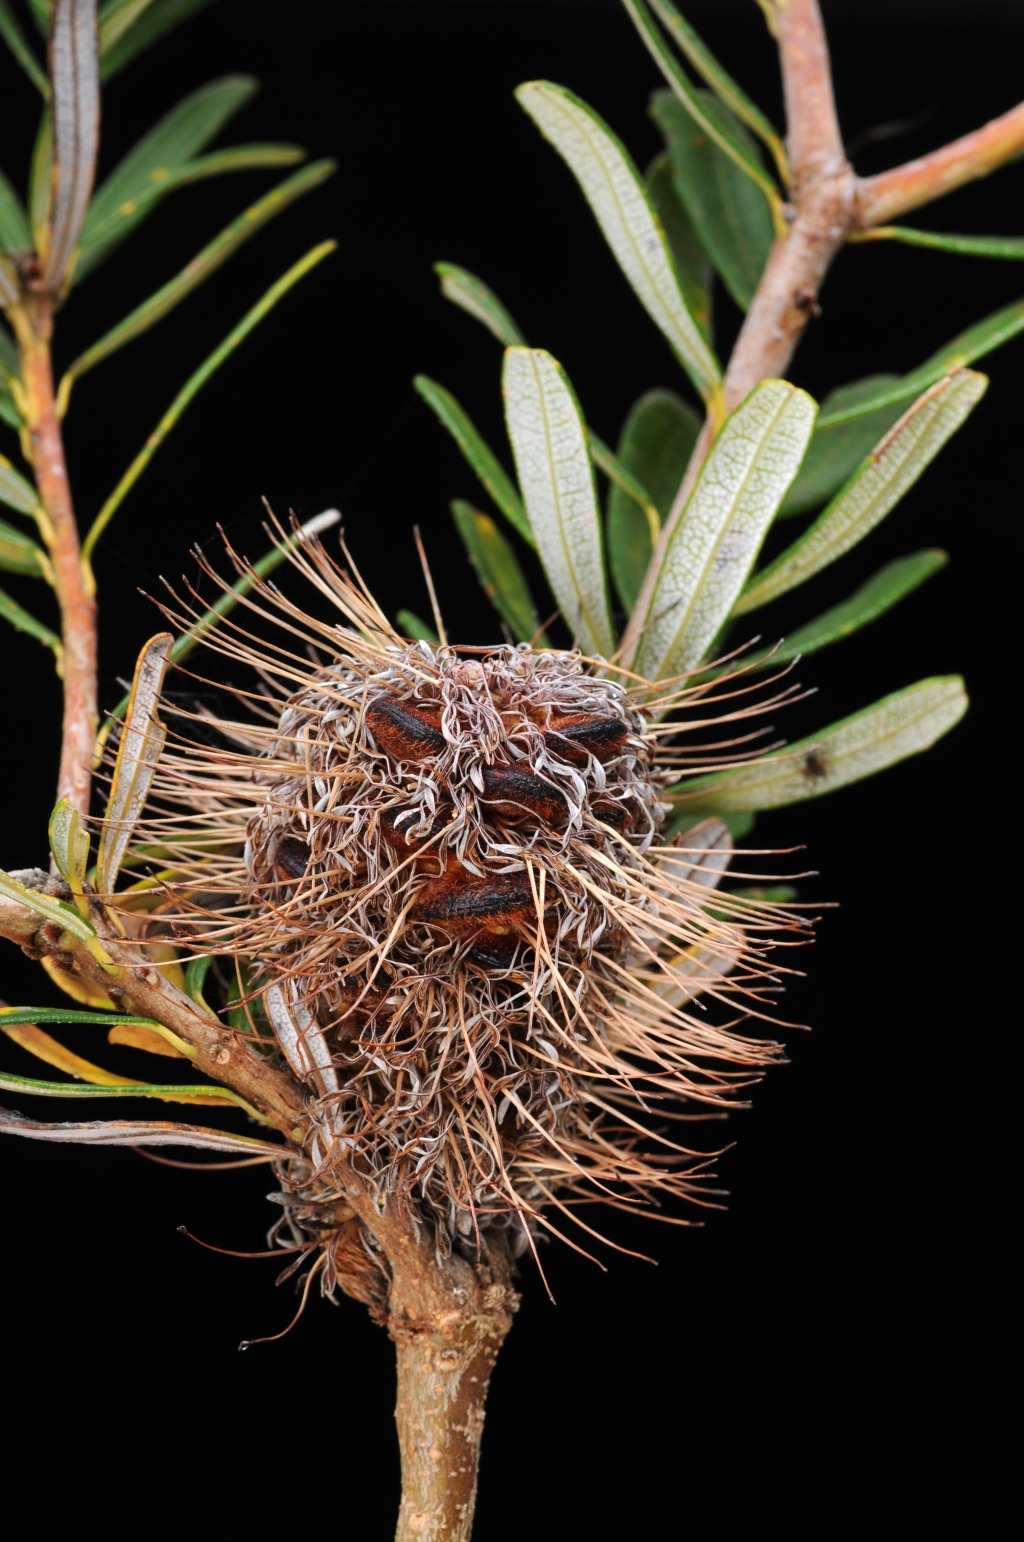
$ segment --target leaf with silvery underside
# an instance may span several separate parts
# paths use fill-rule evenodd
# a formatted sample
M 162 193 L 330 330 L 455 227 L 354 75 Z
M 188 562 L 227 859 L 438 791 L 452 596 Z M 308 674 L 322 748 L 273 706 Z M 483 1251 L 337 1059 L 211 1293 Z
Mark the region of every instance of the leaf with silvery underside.
M 811 654 L 850 635 L 879 618 L 946 565 L 949 557 L 942 550 L 928 549 L 896 560 L 886 565 L 847 599 L 787 636 L 779 648 L 765 655 L 764 663 L 769 667 Z
M 73 264 L 92 189 L 98 148 L 100 101 L 98 68 L 96 0 L 55 0 L 52 17 L 50 44 L 51 103 L 53 124 L 53 159 L 52 188 L 43 241 L 39 247 L 43 283 L 52 295 L 62 292 Z
M 884 436 L 906 409 L 913 397 L 906 394 L 897 402 L 831 427 L 821 428 L 821 419 L 872 398 L 900 380 L 899 376 L 883 373 L 834 389 L 821 404 L 818 423 L 799 473 L 778 514 L 779 519 L 797 515 L 820 507 L 842 487 L 864 458 Z
M 49 628 L 30 614 L 9 595 L 0 588 L 0 618 L 5 620 L 17 630 L 32 636 L 54 651 L 59 661 L 62 655 L 62 646 L 60 638 Z
M 676 59 L 646 7 L 645 0 L 622 0 L 644 43 L 668 84 L 673 95 L 700 131 L 733 166 L 758 189 L 769 203 L 779 207 L 781 202 L 776 185 L 761 163 L 758 148 L 740 122 L 713 92 L 695 89 Z
M 424 641 L 434 646 L 439 646 L 440 640 L 434 628 L 424 621 L 414 613 L 408 610 L 398 610 L 396 618 L 398 627 L 404 635 L 418 641 Z
M 960 428 L 987 388 L 987 377 L 973 371 L 961 370 L 927 390 L 902 417 L 808 530 L 752 580 L 734 607 L 733 614 L 740 615 L 760 607 L 807 580 L 838 559 L 872 531 L 910 489 L 950 437 Z
M 505 346 L 525 346 L 526 341 L 508 310 L 489 287 L 475 275 L 452 263 L 438 262 L 433 265 L 433 271 L 438 275 L 442 294 L 453 303 L 476 318 Z
M 786 155 L 778 134 L 768 119 L 716 59 L 690 24 L 670 0 L 651 0 L 651 6 L 689 62 L 733 114 L 762 139 L 773 155 L 783 184 L 789 183 L 789 170 Z
M 783 496 L 796 474 L 812 432 L 817 408 L 811 397 L 784 381 L 767 381 L 758 386 L 730 416 L 717 437 L 667 549 L 650 604 L 636 663 L 637 672 L 651 681 L 687 672 L 700 663 L 736 602 Z
M 455 441 L 464 457 L 496 504 L 520 535 L 533 547 L 535 540 L 522 499 L 498 460 L 454 396 L 438 383 L 423 375 L 417 375 L 413 380 L 414 387 Z
M 676 190 L 672 167 L 667 152 L 662 152 L 649 167 L 646 179 L 649 192 L 669 244 L 683 296 L 696 323 L 709 345 L 713 345 L 712 318 L 712 292 L 713 268 L 689 215 Z
M 1020 300 L 1000 310 L 959 334 L 923 364 L 888 387 L 881 387 L 876 395 L 867 397 L 821 417 L 818 428 L 830 428 L 891 404 L 904 402 L 909 395 L 917 396 L 928 387 L 1007 343 L 1024 331 L 1024 300 Z
M 490 517 L 461 500 L 454 500 L 450 506 L 453 519 L 484 592 L 508 627 L 515 642 L 529 642 L 536 637 L 539 624 L 532 596 L 513 548 Z M 541 636 L 536 642 L 539 647 L 549 647 L 547 639 Z
M 49 82 L 45 73 L 26 38 L 8 0 L 0 0 L 0 36 L 7 45 L 10 51 L 29 78 L 45 98 L 49 95 Z
M 113 893 L 122 860 L 143 810 L 167 731 L 157 716 L 159 697 L 173 639 L 169 633 L 161 633 L 147 643 L 137 661 L 128 711 L 117 754 L 98 852 L 96 883 L 100 893 Z
M 656 92 L 652 97 L 649 112 L 666 140 L 676 190 L 711 261 L 737 306 L 748 310 L 775 238 L 771 215 L 763 194 L 702 130 L 670 92 Z M 703 93 L 709 113 L 724 115 L 727 110 L 709 93 Z M 733 125 L 737 132 L 744 132 L 740 124 Z
M 100 1146 L 188 1146 L 274 1160 L 288 1154 L 290 1148 L 278 1143 L 272 1143 L 203 1127 L 178 1124 L 170 1121 L 144 1121 L 126 1120 L 48 1123 L 33 1120 L 13 1111 L 0 1109 L 0 1133 L 16 1134 L 26 1138 L 54 1142 L 79 1143 Z
M 609 657 L 614 647 L 602 553 L 595 487 L 586 429 L 572 387 L 561 365 L 544 350 L 512 348 L 506 350 L 503 377 L 506 420 L 526 509 L 549 584 L 569 628 L 585 653 Z
M 666 519 L 687 467 L 700 429 L 698 415 L 672 391 L 656 390 L 646 393 L 631 407 L 618 442 L 617 459 L 648 491 L 662 523 Z M 621 602 L 627 611 L 633 610 L 649 561 L 653 545 L 649 521 L 635 500 L 613 485 L 609 492 L 606 523 L 609 566 Z
M 18 195 L 4 173 L 0 170 L 0 247 L 7 252 L 17 252 L 29 250 L 33 244 L 27 214 Z
M 77 379 L 102 360 L 142 334 L 165 316 L 234 254 L 252 235 L 296 200 L 323 182 L 336 168 L 335 161 L 323 160 L 304 168 L 248 208 L 187 264 L 184 269 L 75 360 L 63 379 L 67 382 Z
M 250 76 L 236 75 L 214 81 L 185 97 L 150 130 L 126 155 L 94 193 L 83 229 L 80 265 L 86 271 L 95 266 L 141 218 L 174 183 L 172 176 L 197 156 L 251 98 L 259 84 Z M 121 208 L 138 204 L 145 199 L 140 214 L 117 215 Z M 100 231 L 105 232 L 104 243 L 99 242 Z
M 0 568 L 36 577 L 42 577 L 45 573 L 45 557 L 40 547 L 30 538 L 0 519 Z
M 208 5 L 211 0 L 152 0 L 129 29 L 115 41 L 109 44 L 103 52 L 101 60 L 101 79 L 108 80 L 122 69 L 141 51 L 151 46 L 169 31 Z M 107 12 L 105 6 L 101 12 L 101 22 Z
M 944 234 L 898 226 L 875 227 L 864 234 L 869 241 L 892 240 L 913 246 L 999 260 L 1024 261 L 1024 237 L 972 236 Z
M 537 80 L 518 87 L 516 98 L 567 162 L 581 188 L 618 263 L 644 307 L 669 342 L 703 398 L 713 398 L 721 388 L 721 368 L 687 306 L 668 245 L 642 179 L 627 151 L 599 116 L 572 92 L 552 83 Z
M 82 827 L 79 811 L 66 799 L 61 799 L 51 814 L 48 831 L 50 850 L 59 873 L 70 886 L 76 897 L 81 895 L 87 867 L 91 838 Z
M 306 152 L 300 147 L 286 144 L 258 143 L 235 146 L 191 159 L 169 172 L 165 178 L 140 192 L 136 199 L 126 201 L 108 213 L 88 229 L 75 273 L 76 280 L 88 275 L 116 249 L 170 192 L 203 180 L 241 171 L 277 169 L 303 161 Z
M 669 789 L 665 796 L 676 800 L 680 812 L 688 815 L 774 808 L 816 797 L 876 773 L 930 747 L 959 721 L 969 705 L 961 677 L 939 677 L 925 680 L 896 693 L 802 741 L 749 766 L 732 771 L 717 772 Z

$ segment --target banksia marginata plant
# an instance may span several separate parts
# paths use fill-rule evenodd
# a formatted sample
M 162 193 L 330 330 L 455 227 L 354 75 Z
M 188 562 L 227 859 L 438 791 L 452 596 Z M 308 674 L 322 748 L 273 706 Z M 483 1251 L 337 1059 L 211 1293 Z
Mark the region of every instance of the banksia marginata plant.
M 764 709 L 765 694 L 739 664 L 711 678 L 648 683 L 599 659 L 526 646 L 468 649 L 408 641 L 396 632 L 365 590 L 310 541 L 290 558 L 342 614 L 341 624 L 319 622 L 257 578 L 248 607 L 277 617 L 288 635 L 268 646 L 229 621 L 203 633 L 205 645 L 254 667 L 263 689 L 245 725 L 202 715 L 203 740 L 186 737 L 195 714 L 167 703 L 161 716 L 178 730 L 158 761 L 136 860 L 160 853 L 159 900 L 145 935 L 239 961 L 254 1038 L 307 1088 L 314 1127 L 309 1161 L 282 1170 L 289 1207 L 307 1233 L 338 1204 L 335 1171 L 341 1158 L 367 1177 L 378 1209 L 408 1208 L 430 1226 L 441 1257 L 501 1229 L 518 1255 L 541 1228 L 557 1234 L 594 1200 L 647 1209 L 668 1197 L 702 1198 L 708 1159 L 674 1137 L 667 1122 L 728 1105 L 781 1050 L 752 1036 L 778 982 L 768 959 L 774 932 L 799 941 L 807 927 L 791 910 L 712 890 L 730 863 L 731 835 L 722 820 L 706 819 L 665 845 L 660 830 L 675 812 L 681 766 L 696 774 L 757 758 L 747 720 Z M 323 1287 L 351 1287 L 331 1231 Z M 201 612 L 168 611 L 183 627 L 202 625 Z M 354 1293 L 366 1299 L 366 1264 L 354 1269 Z M 308 665 L 294 650 L 303 642 L 320 662 Z

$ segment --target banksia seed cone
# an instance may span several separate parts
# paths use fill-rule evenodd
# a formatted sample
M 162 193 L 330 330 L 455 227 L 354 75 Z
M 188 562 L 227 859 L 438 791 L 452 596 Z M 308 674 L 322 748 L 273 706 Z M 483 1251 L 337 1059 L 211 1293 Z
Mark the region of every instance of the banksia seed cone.
M 751 1014 L 763 1015 L 769 928 L 801 932 L 794 915 L 729 894 L 708 895 L 730 859 L 728 829 L 712 819 L 665 845 L 658 836 L 671 807 L 661 796 L 685 759 L 694 771 L 745 759 L 729 742 L 723 755 L 658 747 L 706 726 L 717 699 L 727 720 L 750 715 L 733 680 L 687 689 L 674 682 L 653 686 L 572 652 L 432 647 L 397 636 L 367 593 L 311 542 L 292 561 L 342 612 L 344 625 L 321 624 L 261 582 L 249 608 L 284 625 L 281 644 L 265 645 L 227 621 L 205 643 L 260 670 L 264 695 L 239 692 L 264 722 L 210 721 L 229 746 L 172 742 L 163 753 L 141 850 L 174 852 L 161 919 L 193 950 L 233 954 L 245 969 L 251 1025 L 306 1086 L 316 1129 L 310 1156 L 285 1175 L 293 1224 L 315 1237 L 316 1204 L 330 1208 L 332 1167 L 343 1155 L 374 1185 L 378 1207 L 410 1206 L 433 1227 L 441 1254 L 501 1229 L 516 1253 L 543 1227 L 561 1236 L 552 1214 L 598 1198 L 632 1209 L 671 1195 L 700 1198 L 708 1158 L 671 1139 L 665 1122 L 719 1107 L 779 1054 L 779 1046 L 736 1033 Z M 298 650 L 308 643 L 329 661 L 309 664 Z

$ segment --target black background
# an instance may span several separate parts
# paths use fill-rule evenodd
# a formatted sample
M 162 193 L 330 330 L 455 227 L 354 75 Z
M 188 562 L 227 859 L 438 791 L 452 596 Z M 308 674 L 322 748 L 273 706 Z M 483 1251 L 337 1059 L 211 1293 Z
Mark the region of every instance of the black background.
M 801 669 L 819 694 L 778 726 L 792 738 L 927 674 L 965 672 L 974 705 L 965 722 L 924 761 L 761 822 L 766 843 L 806 845 L 814 899 L 837 899 L 786 1010 L 815 1031 L 788 1035 L 792 1064 L 774 1073 L 728 1131 L 739 1143 L 720 1162 L 730 1207 L 694 1231 L 609 1220 L 614 1236 L 657 1255 L 658 1268 L 609 1254 L 607 1275 L 556 1245 L 545 1253 L 557 1307 L 526 1269 L 522 1312 L 495 1374 L 484 1448 L 479 1538 L 734 1534 L 761 1519 L 827 1536 L 853 1524 L 913 1526 L 934 1503 L 982 1532 L 1005 1458 L 999 1400 L 1013 1389 L 1004 1309 L 1012 1286 L 1010 1124 L 1016 1110 L 1010 977 L 1017 904 L 996 899 L 1017 792 L 1007 784 L 1017 703 L 1010 673 L 1021 607 L 1013 541 L 1020 517 L 1020 340 L 984 363 L 993 385 L 974 417 L 882 529 L 774 622 L 780 629 L 824 609 L 890 558 L 932 544 L 950 551 L 952 566 L 887 618 Z M 66 434 L 79 515 L 89 520 L 185 377 L 276 276 L 315 241 L 337 235 L 340 251 L 292 294 L 205 390 L 117 516 L 98 562 L 102 608 L 102 704 L 112 705 L 156 616 L 135 590 L 191 568 L 187 549 L 223 524 L 242 551 L 262 552 L 260 496 L 303 517 L 339 505 L 354 553 L 387 609 L 427 610 L 409 527 L 422 524 L 451 631 L 468 642 L 493 636 L 492 618 L 449 528 L 447 498 L 478 495 L 472 477 L 409 386 L 418 369 L 453 388 L 493 444 L 502 445 L 497 343 L 438 296 L 431 261 L 456 260 L 488 279 L 530 336 L 566 364 L 594 428 L 610 442 L 640 391 L 686 383 L 615 267 L 569 174 L 511 98 L 517 82 L 543 76 L 572 87 L 609 119 L 642 165 L 659 146 L 644 107 L 657 75 L 613 0 L 224 0 L 113 82 L 105 103 L 103 170 L 188 89 L 229 70 L 255 73 L 265 84 L 225 140 L 293 139 L 341 163 L 335 179 L 263 232 L 178 313 L 77 386 Z M 3 1147 L 6 1461 L 51 1523 L 88 1513 L 117 1534 L 155 1512 L 244 1528 L 320 1525 L 373 1542 L 390 1534 L 397 1494 L 391 1346 L 356 1303 L 314 1304 L 288 1339 L 238 1355 L 237 1341 L 284 1326 L 293 1298 L 272 1288 L 274 1266 L 212 1256 L 175 1234 L 179 1223 L 228 1248 L 262 1247 L 265 1176 L 176 1174 L 126 1152 L 9 1143 Z M 915 155 L 1002 112 L 1021 96 L 1024 14 L 1018 4 L 853 4 L 826 3 L 842 122 L 850 143 L 877 124 L 924 115 L 916 130 L 854 154 L 863 173 Z M 872 371 L 910 369 L 962 328 L 1020 295 L 1020 267 L 870 245 L 841 255 L 791 375 L 815 394 Z M 72 300 L 59 323 L 58 364 L 69 360 L 179 267 L 271 179 L 257 173 L 180 192 Z M 42 862 L 58 748 L 59 690 L 34 641 L 4 633 L 6 868 Z M 715 50 L 777 122 L 781 117 L 774 49 L 750 0 L 706 0 L 687 9 Z M 1016 165 L 914 218 L 936 229 L 1018 233 L 1024 166 Z M 31 143 L 32 91 L 5 57 L 4 168 L 20 180 Z M 9 950 L 2 989 L 10 1002 L 51 1000 L 36 968 Z M 721 352 L 738 320 L 719 295 Z M 4 1064 L 29 1071 L 10 1043 Z

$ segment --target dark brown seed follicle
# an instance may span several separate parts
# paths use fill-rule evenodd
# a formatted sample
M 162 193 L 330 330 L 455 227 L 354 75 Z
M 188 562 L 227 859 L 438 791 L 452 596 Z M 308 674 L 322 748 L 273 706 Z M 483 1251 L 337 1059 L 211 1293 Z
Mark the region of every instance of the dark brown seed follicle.
M 563 795 L 549 783 L 531 772 L 513 766 L 484 766 L 481 771 L 485 789 L 480 802 L 495 808 L 506 820 L 519 820 L 533 816 L 543 822 L 555 825 L 565 822 L 568 814 L 568 806 Z
M 576 715 L 550 721 L 544 742 L 552 752 L 574 765 L 585 766 L 591 754 L 602 763 L 621 753 L 628 737 L 628 726 L 619 718 Z
M 285 883 L 297 881 L 306 874 L 310 853 L 306 842 L 296 836 L 285 836 L 278 840 L 274 852 L 274 868 L 276 876 Z
M 400 761 L 416 761 L 443 753 L 446 742 L 435 720 L 423 711 L 391 698 L 381 698 L 367 706 L 365 714 L 365 722 L 378 746 L 394 759 Z
M 461 872 L 450 874 L 426 886 L 411 914 L 415 920 L 426 921 L 456 932 L 477 928 L 482 929 L 513 925 L 536 914 L 533 893 L 528 876 L 524 874 L 497 875 L 487 880 L 473 880 L 470 875 Z

